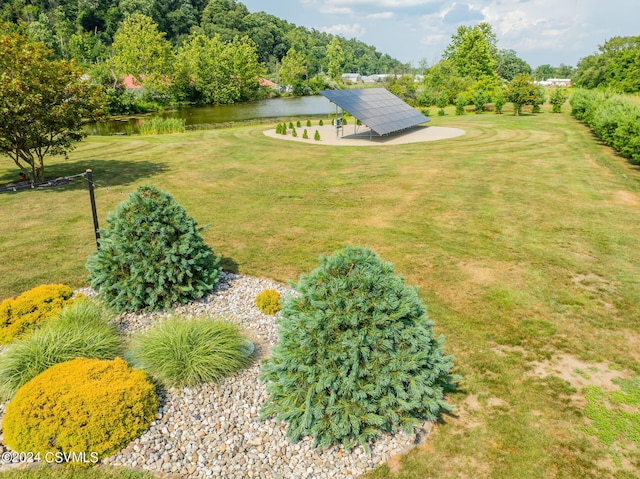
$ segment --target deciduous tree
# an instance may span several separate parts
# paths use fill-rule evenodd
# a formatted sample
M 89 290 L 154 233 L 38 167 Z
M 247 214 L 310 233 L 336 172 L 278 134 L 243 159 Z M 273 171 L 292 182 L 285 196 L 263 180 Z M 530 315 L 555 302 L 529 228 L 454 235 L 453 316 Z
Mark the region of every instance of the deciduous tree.
M 122 76 L 132 74 L 138 83 L 154 90 L 162 90 L 166 83 L 166 76 L 169 72 L 169 64 L 171 57 L 171 44 L 165 38 L 165 33 L 158 30 L 157 24 L 149 17 L 138 13 L 134 13 L 126 18 L 114 36 L 113 48 L 114 54 L 113 60 L 118 74 Z
M 48 155 L 65 155 L 86 135 L 82 128 L 85 119 L 96 119 L 101 116 L 104 107 L 100 89 L 81 77 L 83 72 L 73 62 L 50 59 L 51 51 L 39 43 L 30 43 L 25 36 L 17 34 L 0 35 L 0 132 L 0 153 L 10 157 L 21 170 L 30 177 L 32 184 L 44 182 L 44 158 Z
M 469 76 L 476 79 L 485 76 L 494 76 L 497 63 L 497 40 L 495 35 L 492 31 L 491 25 L 485 22 L 483 22 L 473 27 L 461 25 L 458 29 L 456 34 L 452 36 L 452 41 L 446 48 L 443 57 L 451 62 L 455 65 L 462 76 Z
M 513 103 L 515 115 L 520 115 L 522 110 L 522 106 L 527 105 L 535 105 L 539 100 L 538 90 L 532 79 L 529 75 L 522 74 L 515 77 L 513 81 L 507 86 L 505 94 L 507 100 Z

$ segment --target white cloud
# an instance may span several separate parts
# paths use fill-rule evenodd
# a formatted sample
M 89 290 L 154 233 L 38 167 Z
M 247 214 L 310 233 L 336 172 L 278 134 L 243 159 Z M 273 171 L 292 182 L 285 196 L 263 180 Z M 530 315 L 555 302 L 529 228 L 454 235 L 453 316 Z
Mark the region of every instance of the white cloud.
M 358 37 L 366 33 L 366 29 L 358 23 L 352 24 L 341 24 L 333 25 L 328 27 L 324 27 L 318 28 L 319 31 L 336 35 L 342 36 L 346 38 L 351 38 Z
M 366 15 L 365 18 L 368 19 L 376 20 L 383 19 L 390 19 L 394 17 L 396 15 L 392 12 L 379 12 L 381 13 L 377 13 Z

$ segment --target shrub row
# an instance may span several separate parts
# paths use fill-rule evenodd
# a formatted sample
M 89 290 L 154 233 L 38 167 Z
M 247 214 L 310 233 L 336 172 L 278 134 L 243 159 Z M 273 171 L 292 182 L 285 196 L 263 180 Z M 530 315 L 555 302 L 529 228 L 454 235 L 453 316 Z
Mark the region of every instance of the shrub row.
M 578 89 L 573 95 L 570 101 L 572 108 L 572 115 L 589 126 L 602 141 L 616 150 L 624 157 L 629 159 L 636 164 L 640 163 L 640 106 L 634 98 L 614 93 L 610 91 Z

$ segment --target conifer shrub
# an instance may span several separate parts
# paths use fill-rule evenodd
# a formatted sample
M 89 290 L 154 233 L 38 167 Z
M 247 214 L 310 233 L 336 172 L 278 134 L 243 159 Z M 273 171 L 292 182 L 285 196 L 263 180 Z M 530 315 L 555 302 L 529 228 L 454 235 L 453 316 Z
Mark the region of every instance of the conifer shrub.
M 63 362 L 78 358 L 113 359 L 122 353 L 122 342 L 116 327 L 108 321 L 111 315 L 102 305 L 88 299 L 84 299 L 67 306 L 54 318 L 48 321 L 39 329 L 27 336 L 11 343 L 0 355 L 0 397 L 11 398 L 21 386 L 50 367 Z
M 320 138 L 320 134 L 318 130 L 316 130 L 314 136 L 314 140 L 318 141 L 322 138 Z
M 170 386 L 192 386 L 202 383 L 217 381 L 234 373 L 249 364 L 251 360 L 246 351 L 248 341 L 244 337 L 239 327 L 226 321 L 207 318 L 193 319 L 177 316 L 166 320 L 147 331 L 137 334 L 133 339 L 129 356 L 134 365 L 143 369 L 157 379 Z
M 279 122 L 276 127 L 276 131 L 275 129 L 276 134 L 281 134 L 282 132 L 281 126 L 282 128 L 282 126 Z
M 293 129 L 294 127 L 293 123 L 291 122 L 289 122 L 289 126 L 288 124 L 289 129 Z
M 279 292 L 273 289 L 266 289 L 257 295 L 255 302 L 260 311 L 269 315 L 273 315 L 282 309 L 281 302 L 280 303 L 281 297 Z
M 22 386 L 7 406 L 2 425 L 6 444 L 14 451 L 29 451 L 44 456 L 51 452 L 77 452 L 96 453 L 99 458 L 107 457 L 127 445 L 147 429 L 157 414 L 159 403 L 155 388 L 143 371 L 132 369 L 123 359 L 117 358 L 113 360 L 76 359 L 51 367 Z
M 296 129 L 297 128 L 293 128 L 292 131 L 292 135 L 293 137 L 297 137 L 298 135 Z
M 306 124 L 307 127 L 311 127 L 312 126 L 311 124 L 311 120 L 309 119 L 307 119 Z
M 302 126 L 300 120 L 297 120 L 296 125 L 297 128 L 300 128 Z
M 48 319 L 56 315 L 64 306 L 73 302 L 73 291 L 67 286 L 60 284 L 50 284 L 36 287 L 23 293 L 16 297 L 3 300 L 0 304 L 0 344 L 6 344 L 37 328 Z
M 86 264 L 92 286 L 111 308 L 120 311 L 154 310 L 167 309 L 177 303 L 185 303 L 204 296 L 210 292 L 219 279 L 220 269 L 220 258 L 204 243 L 201 232 L 196 223 L 170 195 L 152 186 L 141 186 L 128 199 L 119 205 L 115 213 L 110 213 L 107 218 L 108 226 L 101 231 L 100 249 L 90 256 Z
M 318 124 L 319 126 L 323 126 L 324 124 L 323 120 L 321 119 L 320 119 Z
M 415 289 L 405 284 L 404 279 L 394 273 L 393 265 L 382 261 L 373 251 L 360 247 L 347 247 L 328 257 L 321 257 L 319 267 L 308 276 L 304 275 L 294 287 L 298 295 L 288 297 L 278 321 L 279 342 L 272 350 L 271 357 L 263 362 L 262 378 L 266 383 L 268 397 L 262 409 L 262 417 L 275 417 L 288 423 L 288 436 L 295 441 L 306 434 L 314 437 L 316 446 L 323 447 L 338 443 L 349 449 L 358 443 L 366 447 L 382 431 L 396 432 L 399 428 L 410 431 L 423 420 L 436 421 L 441 413 L 452 409 L 443 396 L 453 388 L 457 377 L 449 373 L 453 365 L 453 358 L 443 354 L 443 336 L 435 338 L 432 329 L 433 324 L 428 318 Z
M 308 138 L 308 133 L 307 129 L 304 129 L 303 134 L 303 139 L 308 139 L 309 137 Z

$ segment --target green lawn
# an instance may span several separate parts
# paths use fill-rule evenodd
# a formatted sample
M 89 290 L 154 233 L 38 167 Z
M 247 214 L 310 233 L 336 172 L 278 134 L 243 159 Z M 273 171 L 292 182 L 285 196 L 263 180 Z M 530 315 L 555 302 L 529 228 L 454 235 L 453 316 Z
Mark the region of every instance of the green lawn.
M 492 114 L 433 117 L 432 125 L 465 128 L 467 135 L 439 142 L 372 148 L 332 147 L 281 141 L 265 137 L 260 126 L 151 137 L 91 137 L 80 144 L 68 161 L 51 161 L 46 176 L 64 176 L 93 168 L 100 221 L 139 184 L 152 184 L 170 192 L 205 229 L 205 240 L 224 257 L 225 268 L 286 282 L 317 266 L 317 257 L 350 243 L 370 247 L 419 289 L 439 332 L 443 333 L 464 382 L 450 400 L 459 407 L 454 415 L 443 418 L 424 444 L 405 457 L 370 474 L 369 478 L 484 477 L 507 478 L 580 478 L 635 477 L 639 474 L 637 381 L 640 374 L 640 248 L 640 170 L 597 142 L 588 129 L 568 116 L 548 113 L 518 117 Z M 83 285 L 85 259 L 95 247 L 86 185 L 80 183 L 50 190 L 0 194 L 0 299 L 43 283 L 63 282 L 75 287 Z M 621 422 L 600 420 L 614 393 Z M 18 177 L 7 158 L 0 165 L 0 185 Z M 602 380 L 611 370 L 620 376 L 616 382 Z M 623 383 L 633 392 L 617 393 Z

